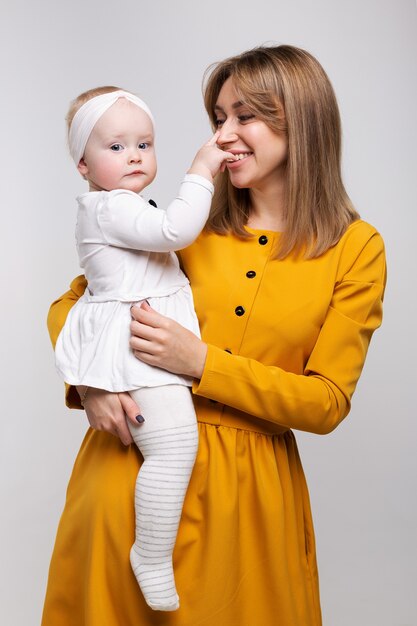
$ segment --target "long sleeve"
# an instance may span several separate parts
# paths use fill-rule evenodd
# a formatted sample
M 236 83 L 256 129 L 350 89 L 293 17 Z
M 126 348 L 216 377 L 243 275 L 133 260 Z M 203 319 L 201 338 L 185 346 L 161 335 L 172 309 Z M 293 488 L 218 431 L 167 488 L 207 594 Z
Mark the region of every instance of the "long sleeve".
M 107 199 L 98 210 L 97 219 L 106 243 L 113 246 L 138 250 L 158 252 L 165 252 L 178 250 L 187 246 L 193 242 L 203 228 L 208 217 L 212 198 L 213 186 L 208 180 L 198 175 L 187 174 L 181 185 L 178 196 L 172 201 L 166 210 L 157 209 L 146 202 L 139 196 L 133 193 L 120 190 L 112 191 L 107 194 Z
M 214 345 L 209 345 L 205 368 L 201 380 L 193 386 L 194 393 L 235 408 L 265 420 L 274 422 L 282 426 L 322 434 L 331 432 L 349 412 L 351 398 L 362 369 L 373 331 L 380 325 L 382 316 L 382 300 L 386 276 L 384 248 L 382 240 L 376 232 L 368 240 L 341 279 L 335 285 L 333 295 L 320 331 L 302 373 L 294 373 L 277 366 L 266 365 L 252 358 L 231 354 Z

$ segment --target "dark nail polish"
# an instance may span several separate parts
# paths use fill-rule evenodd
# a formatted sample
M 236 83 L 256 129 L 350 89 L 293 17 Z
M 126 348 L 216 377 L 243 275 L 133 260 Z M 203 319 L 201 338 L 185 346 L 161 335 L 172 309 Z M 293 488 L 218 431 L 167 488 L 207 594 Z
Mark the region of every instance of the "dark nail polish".
M 135 418 L 136 419 L 138 423 L 143 423 L 145 421 L 142 415 L 138 414 Z

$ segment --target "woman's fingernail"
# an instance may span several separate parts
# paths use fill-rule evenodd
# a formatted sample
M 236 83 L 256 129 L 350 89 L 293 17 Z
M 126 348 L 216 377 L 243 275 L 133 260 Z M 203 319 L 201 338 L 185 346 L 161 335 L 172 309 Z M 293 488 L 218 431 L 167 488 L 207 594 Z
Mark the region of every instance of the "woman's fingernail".
M 146 298 L 145 301 L 150 307 L 150 304 L 148 300 Z
M 138 423 L 143 423 L 145 421 L 142 415 L 138 414 L 135 418 Z

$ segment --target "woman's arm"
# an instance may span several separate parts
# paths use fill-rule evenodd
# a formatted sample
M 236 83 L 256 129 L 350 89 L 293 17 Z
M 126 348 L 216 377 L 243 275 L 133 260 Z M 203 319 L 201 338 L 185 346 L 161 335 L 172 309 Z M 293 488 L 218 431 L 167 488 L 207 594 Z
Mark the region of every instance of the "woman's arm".
M 336 285 L 332 301 L 317 340 L 302 374 L 296 374 L 275 366 L 265 365 L 253 359 L 230 354 L 213 345 L 206 346 L 196 338 L 190 338 L 188 332 L 179 325 L 148 309 L 132 308 L 132 314 L 139 322 L 132 323 L 132 333 L 141 335 L 142 339 L 132 338 L 131 346 L 140 351 L 138 355 L 141 359 L 169 370 L 192 375 L 197 379 L 193 387 L 194 393 L 217 401 L 282 426 L 323 434 L 331 432 L 349 412 L 351 398 L 362 370 L 372 333 L 380 324 L 382 316 L 382 300 L 385 283 L 385 257 L 382 239 L 376 234 L 368 242 L 340 282 Z M 203 357 L 206 363 L 200 367 Z M 143 325 L 149 325 L 146 331 Z
M 126 421 L 126 414 L 133 424 L 138 425 L 139 409 L 128 393 L 117 394 L 98 389 L 89 388 L 84 406 L 81 405 L 80 396 L 76 387 L 66 385 L 66 403 L 69 408 L 85 409 L 91 427 L 97 430 L 103 430 L 119 437 L 126 446 L 133 442 Z M 83 294 L 87 285 L 85 277 L 81 275 L 73 280 L 68 291 L 59 298 L 51 305 L 48 315 L 47 323 L 51 341 L 54 346 L 71 308 Z
M 56 300 L 52 304 L 49 310 L 47 320 L 47 325 L 51 341 L 54 348 L 59 334 L 64 324 L 69 311 L 79 298 L 83 295 L 87 285 L 87 281 L 83 275 L 79 275 L 71 282 L 69 290 Z

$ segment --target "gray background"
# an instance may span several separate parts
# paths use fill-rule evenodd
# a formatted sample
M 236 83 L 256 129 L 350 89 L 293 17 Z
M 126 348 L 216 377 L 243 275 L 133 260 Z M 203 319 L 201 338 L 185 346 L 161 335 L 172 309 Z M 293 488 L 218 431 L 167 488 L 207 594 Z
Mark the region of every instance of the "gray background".
M 311 493 L 317 538 L 324 626 L 411 626 L 417 624 L 416 591 L 416 436 L 414 394 L 417 382 L 415 361 L 416 335 L 416 157 L 416 6 L 414 0 L 315 0 L 231 2 L 90 0 L 63 3 L 46 1 L 3 3 L 0 25 L 2 94 L 1 103 L 2 242 L 1 373 L 3 407 L 0 441 L 1 532 L 0 561 L 0 621 L 9 626 L 34 626 L 39 623 L 49 559 L 72 463 L 86 428 L 85 414 L 64 408 L 61 383 L 56 375 L 44 321 L 49 304 L 79 272 L 73 240 L 76 195 L 86 189 L 66 152 L 63 120 L 69 101 L 84 89 L 112 82 L 140 94 L 152 108 L 156 119 L 159 174 L 150 194 L 162 207 L 172 196 L 197 147 L 211 134 L 202 104 L 200 85 L 203 71 L 210 63 L 262 43 L 288 43 L 304 47 L 317 56 L 327 70 L 338 95 L 344 127 L 344 171 L 347 188 L 362 217 L 377 226 L 386 240 L 389 270 L 384 326 L 375 336 L 349 419 L 327 437 L 299 434 L 298 439 Z

